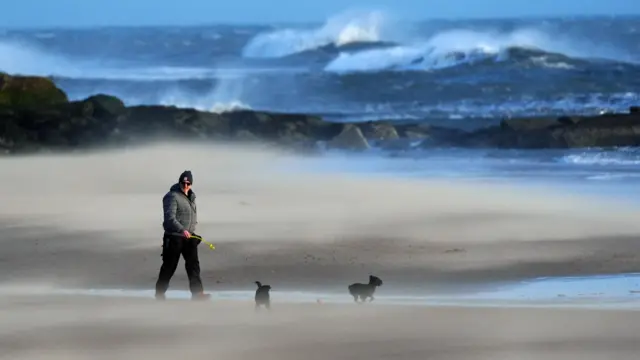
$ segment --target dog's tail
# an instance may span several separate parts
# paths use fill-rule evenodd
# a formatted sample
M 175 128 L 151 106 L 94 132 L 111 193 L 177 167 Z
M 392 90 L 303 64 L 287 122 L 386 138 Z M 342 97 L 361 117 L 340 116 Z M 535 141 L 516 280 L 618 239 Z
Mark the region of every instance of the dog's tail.
M 262 287 L 262 286 L 261 282 L 257 281 L 255 281 L 255 285 L 256 284 L 258 288 Z

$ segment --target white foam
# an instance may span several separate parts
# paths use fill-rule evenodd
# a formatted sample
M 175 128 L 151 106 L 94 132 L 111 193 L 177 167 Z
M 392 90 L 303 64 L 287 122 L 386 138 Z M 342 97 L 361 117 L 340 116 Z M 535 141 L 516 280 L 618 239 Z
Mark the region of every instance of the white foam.
M 249 41 L 243 50 L 243 57 L 262 58 L 272 58 L 281 57 L 332 44 L 339 46 L 357 42 L 375 42 L 385 40 L 383 32 L 386 24 L 386 18 L 384 13 L 380 11 L 360 12 L 347 11 L 330 18 L 320 28 L 310 29 L 297 29 L 287 28 L 259 34 Z
M 545 100 L 538 99 L 530 95 L 512 96 L 507 100 L 499 102 L 488 99 L 484 101 L 476 99 L 463 99 L 455 102 L 441 103 L 437 105 L 427 105 L 419 109 L 427 113 L 438 114 L 448 114 L 449 118 L 458 117 L 463 119 L 474 118 L 488 118 L 518 116 L 542 116 L 546 113 L 553 116 L 559 113 L 580 114 L 597 114 L 604 110 L 615 112 L 627 112 L 629 108 L 640 100 L 640 93 L 626 93 L 610 93 L 606 94 L 598 93 L 581 94 L 577 93 L 564 95 L 555 99 Z
M 634 167 L 640 165 L 640 153 L 630 150 L 626 151 L 622 150 L 622 151 L 603 152 L 591 153 L 586 152 L 579 154 L 572 154 L 561 157 L 562 162 L 570 164 L 587 165 L 595 165 L 608 166 L 613 165 L 629 167 Z
M 543 67 L 554 69 L 570 70 L 575 68 L 576 67 L 572 65 L 565 62 L 551 62 L 548 56 L 539 56 L 541 57 L 536 57 L 532 58 L 532 61 L 536 64 Z
M 640 174 L 626 173 L 606 173 L 602 174 L 598 174 L 589 176 L 588 175 L 587 180 L 604 181 L 621 180 L 630 179 L 636 180 L 634 179 L 640 178 Z M 628 194 L 621 195 L 628 198 Z
M 223 77 L 225 70 L 218 70 L 213 74 L 218 80 L 214 89 L 207 93 L 195 96 L 184 92 L 178 88 L 170 90 L 162 95 L 158 102 L 163 105 L 194 108 L 203 111 L 209 111 L 218 113 L 242 109 L 252 109 L 244 94 L 243 90 L 246 79 L 245 76 Z
M 73 73 L 74 75 L 81 74 L 77 69 L 72 62 L 63 57 L 50 54 L 30 45 L 16 42 L 0 41 L 0 69 L 5 72 L 45 76 L 52 74 L 58 74 L 63 73 L 68 74 Z
M 502 61 L 509 59 L 508 50 L 514 48 L 525 48 L 560 54 L 575 58 L 603 58 L 612 60 L 627 61 L 629 57 L 615 50 L 609 49 L 607 45 L 598 46 L 578 39 L 564 38 L 555 34 L 550 34 L 534 28 L 523 28 L 510 32 L 487 31 L 459 29 L 439 32 L 423 41 L 406 44 L 390 48 L 368 50 L 352 53 L 342 53 L 325 67 L 325 71 L 338 72 L 362 72 L 386 70 L 435 70 L 465 64 L 469 64 L 488 59 Z M 541 65 L 548 67 L 566 67 L 571 66 L 565 62 L 554 63 L 546 57 Z

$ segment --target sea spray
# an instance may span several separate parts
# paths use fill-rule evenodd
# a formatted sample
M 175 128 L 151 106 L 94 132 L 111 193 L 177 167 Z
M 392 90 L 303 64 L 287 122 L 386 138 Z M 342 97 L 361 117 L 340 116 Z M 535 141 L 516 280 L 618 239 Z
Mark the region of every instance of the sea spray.
M 386 20 L 385 13 L 378 11 L 359 13 L 346 12 L 335 16 L 327 20 L 320 28 L 300 29 L 286 28 L 258 34 L 248 42 L 242 51 L 243 57 L 258 58 L 276 58 L 315 49 L 332 44 L 338 46 L 362 42 L 376 42 L 385 40 L 384 35 Z
M 426 40 L 410 44 L 402 44 L 391 48 L 371 49 L 359 52 L 343 52 L 335 59 L 326 65 L 325 70 L 335 72 L 374 72 L 382 70 L 432 70 L 467 64 L 473 64 L 484 60 L 507 61 L 513 52 L 528 54 L 544 66 L 554 67 L 561 66 L 547 58 L 540 62 L 540 55 L 551 54 L 565 67 L 571 66 L 561 61 L 573 59 L 602 59 L 612 61 L 625 61 L 629 58 L 619 51 L 606 50 L 602 47 L 589 44 L 582 40 L 556 36 L 534 28 L 523 28 L 509 32 L 486 31 L 461 29 L 441 31 L 431 36 Z

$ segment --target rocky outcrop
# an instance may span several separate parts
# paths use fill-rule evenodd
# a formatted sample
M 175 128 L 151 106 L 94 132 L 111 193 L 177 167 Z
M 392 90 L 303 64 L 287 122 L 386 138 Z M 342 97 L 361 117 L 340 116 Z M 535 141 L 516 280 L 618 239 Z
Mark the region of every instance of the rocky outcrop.
M 370 148 L 370 146 L 367 140 L 363 134 L 361 129 L 357 126 L 352 124 L 346 124 L 343 129 L 342 132 L 326 143 L 327 148 L 332 149 L 338 149 L 353 150 L 357 151 L 366 150 Z
M 5 152 L 24 152 L 46 150 L 62 150 L 111 145 L 129 144 L 158 139 L 180 139 L 190 141 L 213 141 L 217 140 L 263 142 L 304 150 L 322 148 L 361 151 L 376 147 L 400 152 L 411 148 L 454 147 L 520 148 L 525 149 L 631 146 L 640 146 L 640 110 L 633 106 L 627 114 L 606 114 L 589 117 L 573 116 L 505 119 L 499 125 L 471 131 L 429 125 L 422 123 L 401 123 L 389 121 L 373 121 L 349 124 L 326 121 L 316 116 L 242 110 L 220 113 L 213 113 L 169 106 L 127 106 L 118 98 L 105 94 L 97 94 L 80 101 L 68 101 L 67 96 L 48 78 L 0 75 L 0 148 Z
M 11 76 L 5 73 L 0 73 L 0 107 L 21 108 L 30 108 L 43 107 L 68 102 L 67 95 L 61 90 L 48 78 L 32 76 Z
M 465 134 L 459 142 L 453 141 L 460 146 L 475 147 L 487 147 L 533 149 L 556 148 L 576 148 L 599 147 L 634 146 L 640 145 L 640 113 L 630 111 L 626 114 L 606 114 L 588 117 L 570 117 L 564 116 L 556 118 L 532 119 L 515 119 L 503 120 L 499 126 L 487 128 Z
M 166 139 L 180 139 L 189 141 L 220 140 L 261 141 L 303 149 L 307 149 L 323 142 L 330 143 L 333 147 L 349 149 L 366 149 L 369 145 L 358 128 L 354 137 L 348 124 L 327 122 L 318 117 L 304 114 L 285 114 L 242 110 L 223 113 L 213 113 L 169 106 L 127 106 L 118 98 L 104 94 L 98 94 L 79 101 L 69 101 L 64 93 L 47 79 L 34 77 L 14 77 L 3 75 L 3 86 L 0 92 L 0 147 L 7 152 L 29 152 L 49 149 L 56 150 L 136 143 L 147 140 Z

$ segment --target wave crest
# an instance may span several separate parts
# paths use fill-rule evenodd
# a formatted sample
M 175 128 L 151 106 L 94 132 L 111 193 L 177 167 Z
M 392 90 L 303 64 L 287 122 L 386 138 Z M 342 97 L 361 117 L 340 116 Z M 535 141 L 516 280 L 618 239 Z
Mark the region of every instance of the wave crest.
M 372 11 L 364 13 L 347 12 L 330 18 L 322 27 L 310 30 L 296 29 L 283 29 L 265 33 L 261 33 L 252 38 L 243 49 L 242 56 L 249 58 L 278 58 L 331 45 L 338 47 L 353 43 L 379 42 L 384 40 L 384 31 L 387 24 L 387 17 L 381 11 Z
M 611 166 L 630 166 L 634 167 L 640 164 L 640 154 L 636 149 L 630 148 L 620 148 L 622 149 L 612 151 L 596 152 L 595 151 L 566 155 L 561 158 L 559 162 L 575 165 L 588 165 Z
M 489 31 L 457 30 L 443 31 L 432 36 L 426 41 L 380 49 L 372 49 L 359 52 L 342 52 L 332 61 L 326 65 L 325 71 L 334 72 L 367 72 L 389 70 L 434 70 L 466 64 L 471 64 L 487 60 L 498 61 L 532 59 L 536 57 L 551 55 L 558 61 L 586 59 L 601 59 L 615 61 L 627 61 L 626 56 L 614 50 L 583 43 L 574 39 L 561 39 L 536 29 L 521 29 L 508 33 L 501 33 Z M 538 63 L 551 67 L 558 65 L 546 60 Z M 562 67 L 570 67 L 566 63 L 562 63 Z

